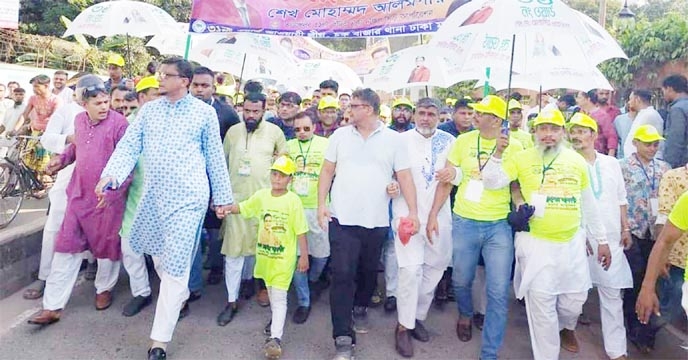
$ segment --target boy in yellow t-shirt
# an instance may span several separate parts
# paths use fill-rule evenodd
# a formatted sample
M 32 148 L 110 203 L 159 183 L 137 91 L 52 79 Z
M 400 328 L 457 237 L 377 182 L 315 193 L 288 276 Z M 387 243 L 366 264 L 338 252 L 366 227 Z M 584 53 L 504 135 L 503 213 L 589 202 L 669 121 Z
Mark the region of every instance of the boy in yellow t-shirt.
M 288 190 L 288 186 L 296 169 L 296 164 L 288 156 L 280 156 L 271 167 L 271 189 L 260 189 L 248 199 L 230 207 L 230 214 L 240 214 L 246 218 L 258 218 L 260 222 L 256 252 L 256 262 L 254 270 L 254 277 L 264 279 L 269 295 L 272 314 L 270 326 L 270 336 L 264 346 L 265 354 L 268 359 L 278 359 L 282 353 L 281 342 L 287 309 L 287 294 L 295 269 L 301 272 L 306 272 L 309 266 L 306 234 L 308 229 L 303 207 L 299 196 Z M 297 259 L 297 242 L 301 256 Z

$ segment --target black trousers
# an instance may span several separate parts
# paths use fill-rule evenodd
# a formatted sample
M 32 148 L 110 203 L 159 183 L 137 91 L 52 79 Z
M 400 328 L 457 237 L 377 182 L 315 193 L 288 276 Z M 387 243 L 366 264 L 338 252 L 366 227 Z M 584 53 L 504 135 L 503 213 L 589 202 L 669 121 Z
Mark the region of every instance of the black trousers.
M 659 329 L 657 322 L 653 314 L 648 324 L 641 324 L 637 318 L 635 311 L 635 307 L 639 292 L 644 278 L 649 256 L 655 241 L 636 237 L 632 235 L 633 245 L 627 250 L 623 250 L 626 256 L 632 273 L 634 288 L 624 290 L 623 299 L 623 310 L 626 323 L 626 329 L 630 340 L 639 344 L 654 347 L 656 333 Z
M 368 306 L 377 284 L 377 270 L 383 243 L 387 237 L 390 227 L 382 227 L 370 229 L 358 226 L 350 226 L 340 225 L 337 219 L 333 218 L 329 225 L 330 257 L 330 267 L 332 278 L 332 282 L 330 290 L 330 303 L 333 328 L 333 338 L 340 336 L 350 336 L 355 341 L 354 332 L 352 326 L 352 314 L 353 306 Z

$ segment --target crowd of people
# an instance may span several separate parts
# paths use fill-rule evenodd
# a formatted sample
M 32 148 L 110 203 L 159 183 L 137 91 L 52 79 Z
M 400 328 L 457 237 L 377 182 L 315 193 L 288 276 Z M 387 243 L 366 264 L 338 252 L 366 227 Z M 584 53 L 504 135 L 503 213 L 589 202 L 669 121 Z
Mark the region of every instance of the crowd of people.
M 386 312 L 396 312 L 395 350 L 402 357 L 414 357 L 414 341 L 431 341 L 425 322 L 432 305 L 455 300 L 459 315 L 454 330 L 460 342 L 471 341 L 474 330 L 481 333 L 480 359 L 496 359 L 503 349 L 511 292 L 525 303 L 534 359 L 559 359 L 560 348 L 573 353 L 580 351 L 575 327 L 588 321 L 582 309 L 592 285 L 598 290 L 604 348 L 609 359 L 627 359 L 627 340 L 645 354 L 653 350 L 658 329 L 688 313 L 688 234 L 688 79 L 672 74 L 661 82 L 666 111 L 655 110 L 652 91 L 633 89 L 622 110 L 612 104 L 612 93 L 607 90 L 540 96 L 535 107 L 527 107 L 521 94 L 491 95 L 478 99 L 395 98 L 388 107 L 373 89 L 340 90 L 336 80 L 324 80 L 308 99 L 293 91 L 280 92 L 254 81 L 244 83 L 243 92 L 232 95 L 213 70 L 174 57 L 149 66 L 148 74 L 134 80 L 123 76 L 124 58 L 115 55 L 108 59 L 108 81 L 94 75 L 57 72 L 32 78 L 33 96 L 13 82 L 2 86 L 0 134 L 32 134 L 36 139 L 26 164 L 39 173 L 56 177 L 49 192 L 50 208 L 43 235 L 38 287 L 25 291 L 25 299 L 42 299 L 44 308 L 27 321 L 46 326 L 60 319 L 85 260 L 85 277 L 94 281 L 96 310 L 108 309 L 122 264 L 129 278 L 131 296 L 121 314 L 132 317 L 153 302 L 149 270 L 161 278 L 147 359 L 164 359 L 178 321 L 189 313 L 189 304 L 202 297 L 205 285 L 226 283 L 227 302 L 218 310 L 217 326 L 228 326 L 250 297 L 271 310 L 271 321 L 264 327 L 266 358 L 281 357 L 289 288 L 294 288 L 297 301 L 291 320 L 298 325 L 307 322 L 313 305 L 328 288 L 336 360 L 352 359 L 357 337 L 370 331 L 368 308 L 382 303 Z M 384 267 L 384 286 L 378 285 L 378 271 Z

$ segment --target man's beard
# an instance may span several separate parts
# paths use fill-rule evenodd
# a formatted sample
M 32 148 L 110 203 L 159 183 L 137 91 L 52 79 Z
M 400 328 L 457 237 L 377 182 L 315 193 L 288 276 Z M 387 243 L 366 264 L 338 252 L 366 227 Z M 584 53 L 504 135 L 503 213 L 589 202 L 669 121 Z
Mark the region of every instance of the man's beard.
M 14 104 L 15 106 L 19 106 L 23 104 L 23 100 L 21 101 L 16 101 L 15 99 Z
M 563 147 L 563 140 L 558 141 L 555 145 L 546 145 L 541 143 L 536 139 L 535 143 L 535 147 L 540 155 L 540 156 L 544 158 L 545 157 L 555 155 L 559 153 Z
M 245 120 L 245 125 L 248 133 L 249 132 L 250 133 L 256 130 L 259 125 L 261 121 L 262 120 L 247 120 L 249 119 Z
M 436 127 L 424 127 L 416 126 L 416 131 L 420 134 L 424 136 L 430 136 L 434 134 L 436 130 Z
M 608 99 L 606 99 L 600 98 L 602 99 L 598 99 L 598 104 L 601 105 L 607 105 L 608 103 Z
M 393 121 L 394 125 L 399 125 L 406 126 L 409 122 L 409 120 L 404 117 L 396 117 L 398 118 L 393 118 Z

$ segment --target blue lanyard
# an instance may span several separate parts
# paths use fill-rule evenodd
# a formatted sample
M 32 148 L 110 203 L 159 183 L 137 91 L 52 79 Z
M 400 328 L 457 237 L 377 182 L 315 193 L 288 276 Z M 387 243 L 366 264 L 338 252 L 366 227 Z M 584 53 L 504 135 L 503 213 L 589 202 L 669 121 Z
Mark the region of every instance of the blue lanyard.
M 656 185 L 656 174 L 657 172 L 655 166 L 654 159 L 651 160 L 652 175 L 652 179 L 651 179 L 637 155 L 637 153 L 633 153 L 644 175 L 648 181 L 649 183 L 651 180 L 651 188 L 652 192 L 654 192 Z

